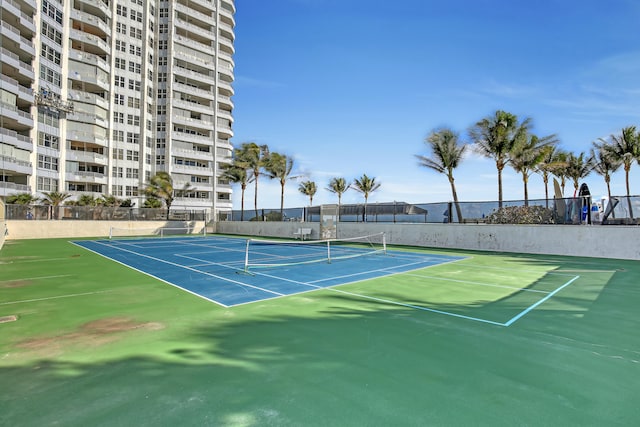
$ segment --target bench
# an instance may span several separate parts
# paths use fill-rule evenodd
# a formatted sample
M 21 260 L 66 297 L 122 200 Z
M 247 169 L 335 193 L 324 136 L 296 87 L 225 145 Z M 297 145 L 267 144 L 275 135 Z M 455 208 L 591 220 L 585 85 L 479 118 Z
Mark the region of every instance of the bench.
M 305 237 L 311 236 L 312 230 L 311 228 L 298 228 L 296 232 L 293 233 L 294 237 L 296 238 L 300 238 L 301 240 L 305 240 Z

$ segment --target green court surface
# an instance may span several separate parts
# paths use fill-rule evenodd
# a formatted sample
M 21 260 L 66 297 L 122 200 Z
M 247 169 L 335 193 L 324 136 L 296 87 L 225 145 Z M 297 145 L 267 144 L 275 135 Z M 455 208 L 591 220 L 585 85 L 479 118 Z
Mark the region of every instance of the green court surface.
M 63 240 L 7 241 L 0 254 L 0 426 L 13 426 L 620 426 L 640 425 L 640 263 L 633 261 L 393 247 L 398 250 L 467 258 L 458 261 L 329 288 L 225 308 Z

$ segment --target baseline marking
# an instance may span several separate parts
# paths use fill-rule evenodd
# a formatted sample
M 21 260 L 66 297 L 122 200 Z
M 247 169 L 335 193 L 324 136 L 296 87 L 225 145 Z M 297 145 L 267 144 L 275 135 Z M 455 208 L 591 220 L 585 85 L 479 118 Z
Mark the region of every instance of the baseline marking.
M 14 282 L 18 281 L 27 280 L 38 280 L 56 278 L 65 277 L 69 277 L 73 275 L 55 275 L 53 276 L 44 276 L 38 277 L 22 278 L 7 280 L 0 280 L 0 283 Z

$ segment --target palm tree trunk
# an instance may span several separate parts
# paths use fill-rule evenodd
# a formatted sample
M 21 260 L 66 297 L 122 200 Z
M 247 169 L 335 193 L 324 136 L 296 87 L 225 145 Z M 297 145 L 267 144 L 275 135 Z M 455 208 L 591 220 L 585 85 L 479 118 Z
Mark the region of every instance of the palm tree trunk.
M 630 195 L 630 191 L 629 174 L 630 166 L 628 169 L 625 165 L 626 185 L 626 190 L 627 200 L 629 212 L 629 217 L 632 221 L 634 217 L 633 214 L 632 205 Z
M 548 183 L 548 177 L 545 173 L 545 175 L 543 175 L 543 179 L 545 190 L 545 200 L 546 208 L 550 207 L 549 206 L 549 202 Z
M 498 207 L 502 209 L 503 202 L 502 204 L 503 198 L 502 177 L 502 171 L 503 167 L 498 166 Z
M 458 218 L 458 222 L 461 223 L 463 222 L 462 212 L 461 211 L 461 207 L 458 200 L 458 197 L 453 178 L 449 179 L 452 192 L 452 194 L 456 209 L 456 213 Z
M 284 198 L 284 183 L 281 183 L 281 195 L 280 212 L 280 216 L 281 220 L 284 220 L 283 214 Z
M 524 206 L 528 206 L 528 179 L 526 175 L 526 174 L 523 173 L 523 177 L 524 193 Z
M 258 190 L 258 178 L 256 175 L 255 179 L 254 184 L 255 182 L 254 191 L 254 202 L 255 216 L 255 220 L 258 220 L 258 211 L 257 207 L 258 197 L 257 198 Z
M 241 216 L 240 220 L 243 221 L 244 221 L 244 206 L 245 192 L 245 188 L 242 188 L 241 191 Z

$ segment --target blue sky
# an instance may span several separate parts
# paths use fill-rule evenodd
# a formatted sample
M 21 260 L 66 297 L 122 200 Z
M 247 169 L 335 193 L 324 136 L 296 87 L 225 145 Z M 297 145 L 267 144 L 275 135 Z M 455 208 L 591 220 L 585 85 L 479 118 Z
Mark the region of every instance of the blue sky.
M 366 174 L 381 183 L 381 188 L 370 196 L 369 202 L 440 202 L 452 199 L 447 177 L 418 165 L 415 154 L 429 155 L 424 139 L 435 127 L 450 126 L 466 141 L 468 127 L 499 109 L 533 119 L 533 132 L 540 136 L 557 134 L 562 149 L 576 153 L 589 151 L 592 142 L 632 125 L 640 126 L 640 3 L 635 0 L 541 0 L 533 1 L 463 0 L 434 1 L 428 0 L 236 0 L 234 146 L 251 141 L 295 158 L 294 174 L 318 183 L 313 205 L 336 202 L 336 196 L 325 189 L 331 177 L 342 176 L 350 180 Z M 497 173 L 493 161 L 471 153 L 454 173 L 460 201 L 497 200 Z M 280 184 L 260 176 L 258 194 L 260 208 L 277 208 L 280 202 Z M 508 167 L 503 172 L 504 199 L 523 199 L 522 177 Z M 310 201 L 297 190 L 300 180 L 293 179 L 285 186 L 285 207 L 304 207 Z M 594 172 L 586 180 L 594 197 L 607 193 L 603 178 Z M 544 198 L 542 178 L 532 175 L 529 185 L 529 198 Z M 625 195 L 624 173 L 620 171 L 612 177 L 612 194 Z M 631 193 L 640 194 L 640 165 L 632 168 Z M 343 203 L 362 203 L 363 195 L 351 189 L 343 197 Z M 254 186 L 248 186 L 244 207 L 252 209 Z M 235 210 L 240 208 L 240 190 L 236 188 L 233 198 Z M 574 193 L 570 184 L 564 195 Z

